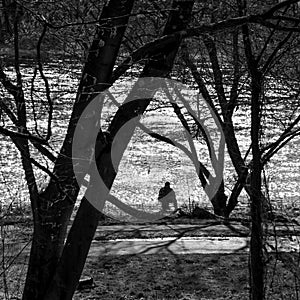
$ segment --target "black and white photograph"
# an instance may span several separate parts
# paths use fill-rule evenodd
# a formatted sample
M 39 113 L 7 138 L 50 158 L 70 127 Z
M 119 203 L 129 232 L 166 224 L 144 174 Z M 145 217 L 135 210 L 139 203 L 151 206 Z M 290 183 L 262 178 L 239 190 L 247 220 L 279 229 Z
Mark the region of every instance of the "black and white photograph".
M 300 0 L 68 0 L 0 0 L 0 300 L 278 300 L 300 300 Z

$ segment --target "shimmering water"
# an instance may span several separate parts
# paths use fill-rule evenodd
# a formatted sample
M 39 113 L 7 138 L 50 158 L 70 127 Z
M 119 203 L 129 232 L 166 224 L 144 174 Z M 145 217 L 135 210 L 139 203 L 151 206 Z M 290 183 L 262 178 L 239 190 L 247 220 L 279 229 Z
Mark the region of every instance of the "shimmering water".
M 158 206 L 157 195 L 159 189 L 165 181 L 170 181 L 177 195 L 179 204 L 195 201 L 203 207 L 211 207 L 200 185 L 199 180 L 196 175 L 194 166 L 190 160 L 181 150 L 157 141 L 150 137 L 141 130 L 137 129 L 133 138 L 125 153 L 119 169 L 118 175 L 113 186 L 112 193 L 116 195 L 123 201 L 129 204 L 148 206 L 152 208 Z M 269 183 L 269 192 L 275 208 L 281 210 L 299 211 L 300 188 L 300 139 L 297 138 L 276 154 L 266 168 L 266 178 Z M 54 64 L 45 68 L 45 74 L 48 78 L 52 91 L 51 96 L 54 102 L 54 110 L 52 128 L 53 135 L 50 141 L 51 150 L 55 155 L 59 150 L 65 134 L 76 93 L 76 89 L 80 74 L 80 69 Z M 23 203 L 29 200 L 18 152 L 7 137 L 1 137 L 0 146 L 1 155 L 0 162 L 0 186 L 1 194 L 0 201 L 2 205 L 7 205 L 13 201 L 14 205 L 22 207 Z M 28 125 L 34 133 L 36 125 L 41 135 L 46 134 L 47 110 L 44 86 L 41 77 L 37 77 L 33 89 L 32 100 L 30 91 L 32 88 L 31 81 L 33 70 L 25 66 L 22 71 L 24 77 L 25 95 L 28 100 Z M 170 108 L 161 109 L 159 110 L 152 107 L 152 111 L 148 112 L 142 122 L 154 131 L 168 136 L 183 144 L 188 146 L 184 133 L 178 120 Z M 239 129 L 237 136 L 243 154 L 245 154 L 250 145 L 249 132 L 250 117 L 248 109 L 240 108 L 235 114 L 235 126 Z M 235 172 L 226 151 L 224 175 L 227 195 L 234 184 Z M 204 163 L 208 163 L 208 156 L 206 148 L 200 141 L 195 141 L 199 159 Z M 130 77 L 126 77 L 119 81 L 117 94 L 122 94 L 131 85 Z M 39 170 L 35 169 L 37 179 L 40 189 L 44 187 L 49 178 Z M 33 157 L 51 170 L 52 164 L 47 162 L 32 149 Z M 248 206 L 247 196 L 242 194 L 240 209 L 246 210 Z M 9 128 L 15 129 L 6 119 L 3 124 Z M 32 111 L 33 106 L 36 113 L 36 123 Z M 277 133 L 274 128 L 272 133 Z M 2 97 L 4 92 L 0 92 Z

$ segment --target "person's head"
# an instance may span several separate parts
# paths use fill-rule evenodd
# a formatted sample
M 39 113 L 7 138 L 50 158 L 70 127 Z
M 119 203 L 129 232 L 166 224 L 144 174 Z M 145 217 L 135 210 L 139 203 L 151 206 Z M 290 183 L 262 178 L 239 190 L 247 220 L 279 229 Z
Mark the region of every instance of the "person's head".
M 165 187 L 170 187 L 170 182 L 165 182 Z

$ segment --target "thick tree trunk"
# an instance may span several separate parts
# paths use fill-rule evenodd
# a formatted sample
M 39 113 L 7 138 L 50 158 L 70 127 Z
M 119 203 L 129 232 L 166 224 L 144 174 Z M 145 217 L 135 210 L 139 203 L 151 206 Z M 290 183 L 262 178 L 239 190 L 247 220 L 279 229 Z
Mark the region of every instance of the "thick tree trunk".
M 250 194 L 251 216 L 251 228 L 250 251 L 250 263 L 249 267 L 250 271 L 250 296 L 249 294 L 251 300 L 260 300 L 264 299 L 264 272 L 263 249 L 262 209 L 262 202 L 263 200 L 261 188 L 261 172 L 262 168 L 260 144 L 261 114 L 261 106 L 260 102 L 262 93 L 263 81 L 263 75 L 259 68 L 257 59 L 255 56 L 252 48 L 251 39 L 248 26 L 244 25 L 242 29 L 246 60 L 251 80 L 251 133 L 252 155 L 252 164 L 250 178 Z M 241 16 L 246 10 L 246 2 L 238 4 Z
M 211 200 L 211 202 L 213 206 L 214 214 L 224 217 L 226 216 L 226 211 L 227 197 L 225 194 L 224 185 L 224 181 L 222 180 L 221 184 L 218 189 L 217 193 L 215 195 Z
M 261 117 L 260 116 L 260 96 L 262 83 L 261 80 L 261 75 L 259 72 L 255 72 L 255 76 L 252 80 L 251 118 L 251 135 L 252 145 L 253 165 L 251 175 L 251 182 L 250 187 L 251 193 L 250 197 L 251 205 L 251 222 L 252 224 L 251 229 L 250 252 L 250 300 L 259 300 L 264 299 L 264 289 L 263 244 L 262 215 L 261 179 L 261 153 L 259 144 L 260 136 Z
M 72 296 L 75 290 L 75 286 L 83 269 L 86 258 L 95 232 L 97 227 L 100 214 L 99 211 L 87 202 L 85 197 L 81 203 L 66 242 L 66 246 L 63 251 L 56 273 L 44 299 L 49 300 L 57 299 L 66 300 L 72 299 Z M 165 50 L 149 60 L 144 69 L 141 76 L 164 77 L 168 76 L 171 71 L 181 41 L 177 41 Z M 164 35 L 169 34 L 175 31 L 182 30 L 186 28 L 190 20 L 193 5 L 194 1 L 178 0 L 173 2 L 173 7 L 178 9 L 171 12 L 164 30 Z M 113 139 L 120 128 L 129 120 L 138 115 L 143 114 L 151 100 L 151 98 L 127 103 L 125 106 L 118 110 L 108 130 L 111 135 L 111 141 Z M 102 151 L 96 159 L 100 175 L 105 183 L 106 187 L 110 190 L 116 175 L 115 170 L 111 162 L 110 151 Z M 107 189 L 99 187 L 99 194 L 94 193 L 89 195 L 89 201 L 92 197 L 103 206 L 108 196 Z M 111 144 L 107 146 L 106 150 L 110 150 Z M 132 134 L 129 133 L 127 144 Z M 120 153 L 120 159 L 124 153 Z M 93 179 L 91 178 L 91 183 L 93 186 Z
M 99 21 L 99 25 L 93 42 L 90 49 L 74 106 L 66 137 L 59 156 L 56 161 L 53 173 L 57 177 L 59 182 L 52 179 L 47 188 L 39 197 L 39 205 L 37 211 L 33 212 L 39 216 L 35 221 L 33 239 L 26 281 L 23 295 L 23 299 L 34 300 L 38 300 L 42 299 L 54 273 L 59 259 L 61 255 L 64 244 L 68 222 L 78 194 L 79 188 L 73 172 L 72 157 L 72 140 L 78 119 L 85 108 L 94 97 L 96 93 L 107 88 L 119 49 L 126 27 L 128 19 L 134 0 L 118 1 L 120 0 L 111 0 L 109 4 L 104 7 Z M 107 19 L 111 17 L 115 17 L 112 22 L 108 25 Z M 105 30 L 100 30 L 102 24 L 105 24 Z M 115 31 L 115 26 L 117 30 L 113 36 L 110 32 Z M 105 44 L 101 46 L 100 40 Z

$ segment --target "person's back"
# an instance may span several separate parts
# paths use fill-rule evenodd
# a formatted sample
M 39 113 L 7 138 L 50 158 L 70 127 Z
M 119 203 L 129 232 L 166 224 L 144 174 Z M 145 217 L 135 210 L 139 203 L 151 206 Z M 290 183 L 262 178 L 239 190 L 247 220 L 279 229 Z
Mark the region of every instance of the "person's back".
M 174 190 L 170 187 L 170 183 L 168 182 L 166 182 L 164 187 L 161 188 L 159 192 L 158 201 L 160 201 L 162 204 L 162 210 L 164 211 L 169 210 L 169 204 L 172 203 L 173 203 L 174 207 L 174 209 L 177 209 L 177 203 L 175 194 Z

